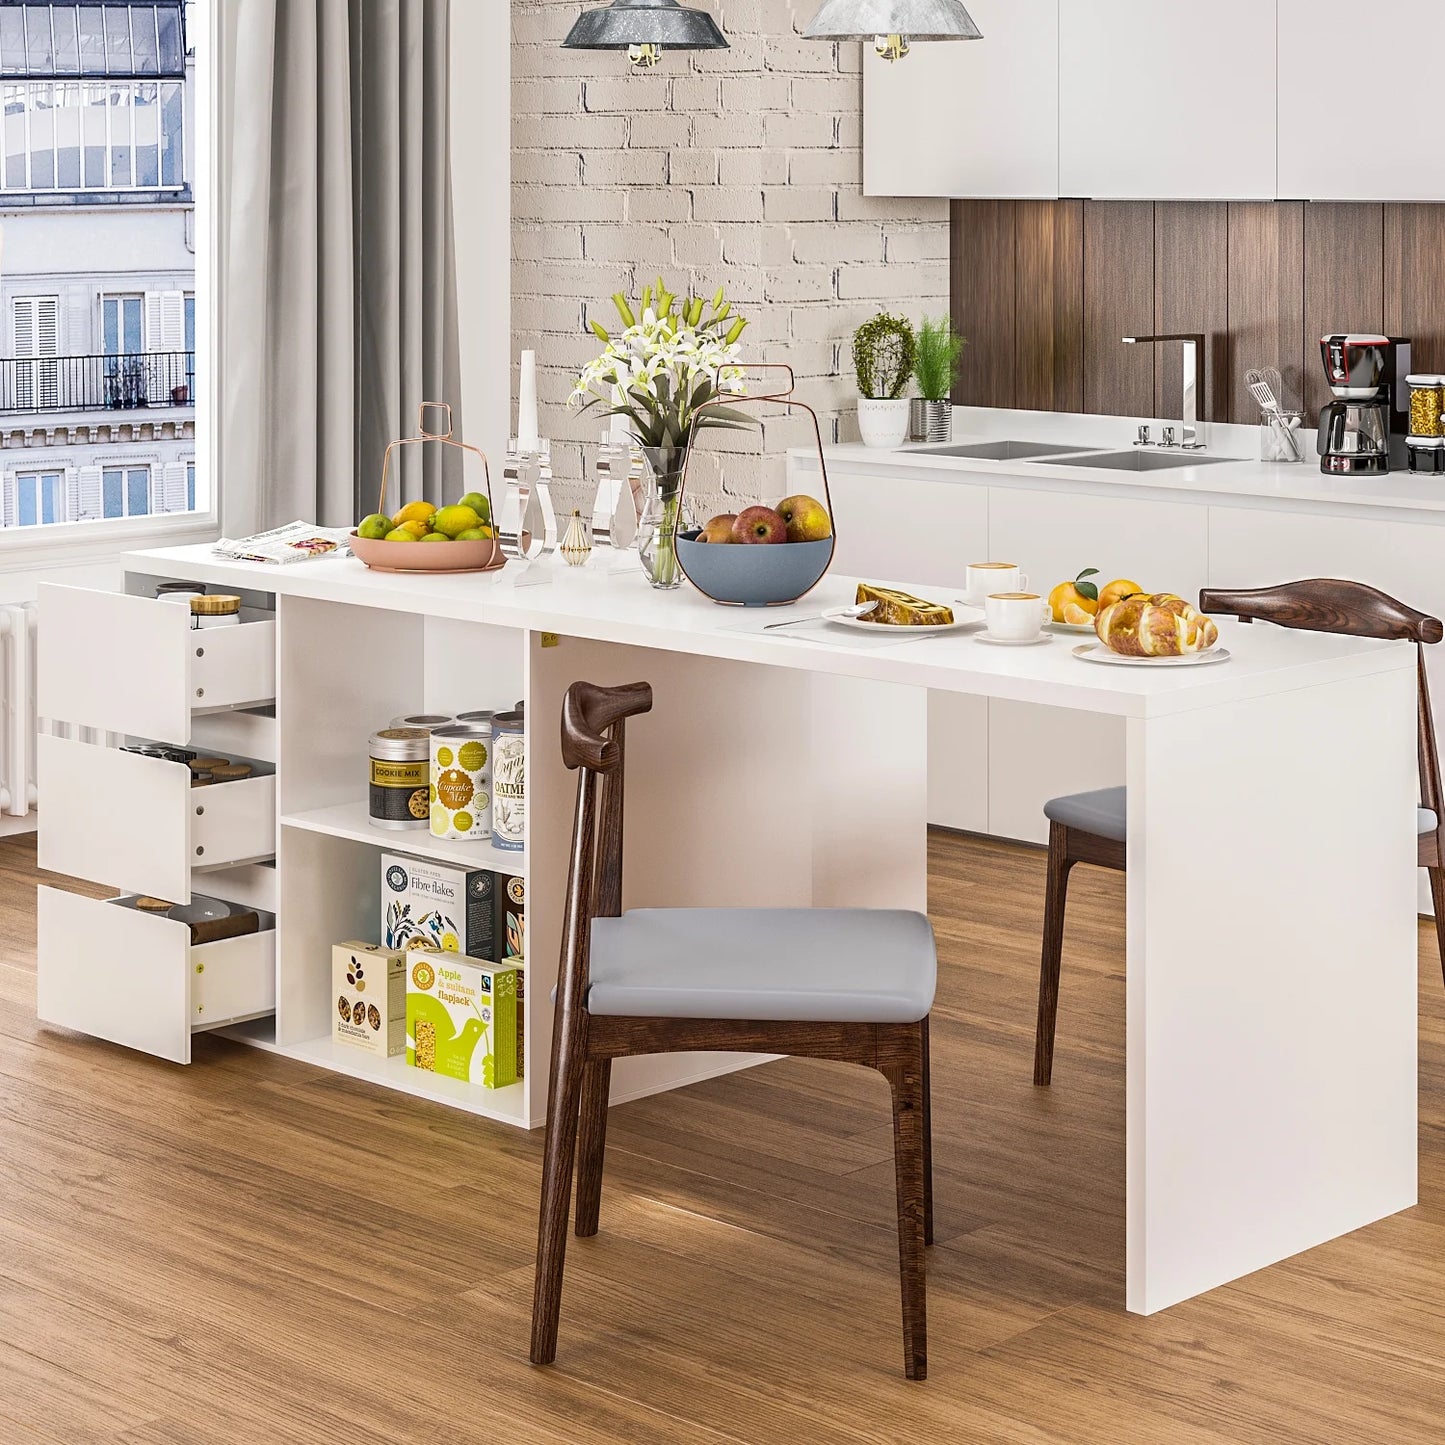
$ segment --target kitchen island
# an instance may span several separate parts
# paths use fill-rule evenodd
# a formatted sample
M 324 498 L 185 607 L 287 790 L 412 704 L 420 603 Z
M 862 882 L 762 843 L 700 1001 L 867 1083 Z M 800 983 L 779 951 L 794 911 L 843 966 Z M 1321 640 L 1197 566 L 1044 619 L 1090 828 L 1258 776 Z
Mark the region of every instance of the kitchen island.
M 41 865 L 139 892 L 189 885 L 268 910 L 268 950 L 237 960 L 169 944 L 169 922 L 55 888 L 41 890 L 38 999 L 42 1020 L 185 1059 L 192 1034 L 233 1020 L 193 1009 L 225 996 L 229 968 L 245 969 L 251 992 L 231 993 L 241 1039 L 297 1058 L 522 1126 L 541 1124 L 574 789 L 556 744 L 561 695 L 573 680 L 652 683 L 656 708 L 630 728 L 626 904 L 927 906 L 928 698 L 946 695 L 1109 720 L 1124 729 L 1130 812 L 1127 971 L 1127 1305 L 1147 1314 L 1416 1202 L 1413 650 L 1405 645 L 1223 624 L 1224 663 L 1162 670 L 1091 665 L 1073 656 L 1074 636 L 1019 650 L 984 646 L 970 630 L 902 640 L 819 626 L 774 627 L 853 599 L 854 580 L 835 574 L 793 607 L 755 612 L 718 607 L 690 589 L 655 593 L 637 571 L 612 574 L 549 563 L 482 576 L 385 576 L 341 557 L 279 568 L 220 560 L 202 546 L 130 554 L 126 595 L 55 586 L 42 592 L 41 711 L 66 724 L 244 751 L 268 767 L 274 868 L 239 842 L 197 860 L 189 794 L 162 790 L 168 763 L 69 737 L 52 737 L 42 793 L 80 776 L 89 795 L 125 799 L 126 814 L 48 806 L 41 826 Z M 398 712 L 527 703 L 527 853 L 502 860 L 525 873 L 528 893 L 526 1080 L 494 1091 L 351 1055 L 331 1042 L 330 945 L 375 935 L 382 848 L 499 866 L 492 847 L 372 829 L 363 806 L 367 734 Z M 152 595 L 158 579 L 187 579 L 241 592 L 251 607 L 242 626 L 200 634 Z M 614 1073 L 614 1101 L 755 1061 L 727 1056 L 640 1060 Z M 1348 750 L 1353 767 L 1339 778 L 1329 763 Z

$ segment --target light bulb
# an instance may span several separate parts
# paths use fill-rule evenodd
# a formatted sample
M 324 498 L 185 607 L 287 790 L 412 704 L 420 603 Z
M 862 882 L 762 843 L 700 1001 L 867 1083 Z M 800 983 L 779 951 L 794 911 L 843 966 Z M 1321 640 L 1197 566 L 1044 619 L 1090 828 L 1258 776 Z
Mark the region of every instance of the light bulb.
M 890 62 L 899 60 L 907 56 L 911 50 L 906 35 L 895 33 L 875 36 L 875 51 L 880 58 Z
M 628 58 L 631 65 L 639 69 L 647 69 L 657 66 L 662 58 L 662 46 L 658 44 L 645 43 L 630 45 L 628 52 Z

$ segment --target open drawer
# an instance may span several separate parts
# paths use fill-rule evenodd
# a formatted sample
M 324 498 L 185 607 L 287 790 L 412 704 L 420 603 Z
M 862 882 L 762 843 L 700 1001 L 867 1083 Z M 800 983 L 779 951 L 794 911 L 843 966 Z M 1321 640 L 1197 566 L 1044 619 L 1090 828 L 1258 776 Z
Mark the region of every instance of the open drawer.
M 81 1032 L 180 1063 L 190 1063 L 192 1033 L 274 1012 L 276 991 L 274 920 L 263 914 L 261 933 L 193 946 L 185 923 L 137 911 L 133 898 L 97 900 L 43 886 L 38 891 L 37 1015 L 40 1021 Z
M 38 713 L 44 718 L 181 745 L 190 741 L 193 715 L 271 701 L 275 694 L 275 623 L 271 615 L 243 609 L 241 625 L 192 630 L 187 609 L 158 599 L 43 583 L 39 588 Z
M 274 774 L 192 788 L 187 765 L 72 739 L 41 735 L 37 740 L 37 790 L 46 800 L 46 817 L 39 831 L 38 862 L 43 869 L 181 903 L 190 902 L 193 873 L 267 858 L 275 854 L 276 802 Z

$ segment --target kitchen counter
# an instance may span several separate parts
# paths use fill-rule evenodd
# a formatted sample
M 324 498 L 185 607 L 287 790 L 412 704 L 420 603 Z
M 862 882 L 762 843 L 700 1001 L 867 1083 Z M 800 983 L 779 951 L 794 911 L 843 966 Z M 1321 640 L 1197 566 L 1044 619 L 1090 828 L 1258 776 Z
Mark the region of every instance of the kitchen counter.
M 188 947 L 182 925 L 55 888 L 41 889 L 37 1003 L 43 1019 L 180 1060 L 193 1032 L 245 1014 L 239 1037 L 296 1059 L 524 1127 L 545 1119 L 548 1049 L 576 788 L 556 744 L 562 697 L 573 680 L 651 683 L 655 709 L 628 724 L 628 906 L 926 906 L 930 696 L 1107 722 L 1123 731 L 1128 794 L 1126 1279 L 1128 1308 L 1147 1314 L 1415 1203 L 1414 653 L 1408 645 L 1224 625 L 1231 660 L 1201 666 L 1109 667 L 1075 659 L 1076 633 L 1024 648 L 990 648 L 969 630 L 897 641 L 841 629 L 771 628 L 852 598 L 854 581 L 841 570 L 794 607 L 753 612 L 716 606 L 687 587 L 659 595 L 635 569 L 615 574 L 548 563 L 481 576 L 381 575 L 340 557 L 277 568 L 224 561 L 198 546 L 128 555 L 128 595 L 52 586 L 42 592 L 41 711 L 58 721 L 237 752 L 275 770 L 257 781 L 260 839 L 275 839 L 275 868 L 256 867 L 256 842 L 202 833 L 231 794 L 192 797 L 185 765 L 60 736 L 46 739 L 44 795 L 76 799 L 41 815 L 41 864 L 140 893 L 194 886 L 225 900 L 266 884 L 275 927 L 249 943 L 239 981 L 235 957 Z M 374 726 L 404 711 L 507 705 L 520 695 L 526 705 L 527 840 L 504 868 L 525 877 L 527 994 L 526 1080 L 496 1092 L 350 1053 L 332 1042 L 331 943 L 376 933 L 385 848 L 499 867 L 488 842 L 456 844 L 369 827 L 365 801 L 366 740 Z M 193 633 L 184 614 L 152 597 L 158 577 L 203 581 L 244 592 L 256 607 L 237 627 Z M 757 1062 L 745 1056 L 680 1055 L 628 1061 L 613 1074 L 614 1101 Z M 1030 1049 L 1020 1036 L 1019 1083 L 1027 1088 Z M 1320 849 L 1319 838 L 1341 836 L 1350 849 Z

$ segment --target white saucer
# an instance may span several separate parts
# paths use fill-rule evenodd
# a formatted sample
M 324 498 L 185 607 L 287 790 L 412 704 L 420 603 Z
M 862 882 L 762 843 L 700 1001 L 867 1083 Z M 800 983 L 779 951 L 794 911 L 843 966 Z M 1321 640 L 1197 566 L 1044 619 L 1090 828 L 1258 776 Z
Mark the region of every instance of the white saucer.
M 1010 639 L 996 638 L 984 633 L 979 633 L 976 639 L 980 644 L 1005 647 L 1024 647 L 1048 643 L 1053 639 L 1047 634 L 1041 634 L 1032 638 L 1020 639 Z
M 1072 650 L 1074 656 L 1084 661 L 1117 666 L 1180 667 L 1205 665 L 1227 661 L 1232 656 L 1228 649 L 1217 645 L 1204 651 L 1172 656 L 1128 656 L 1112 652 L 1101 643 L 1076 645 Z

